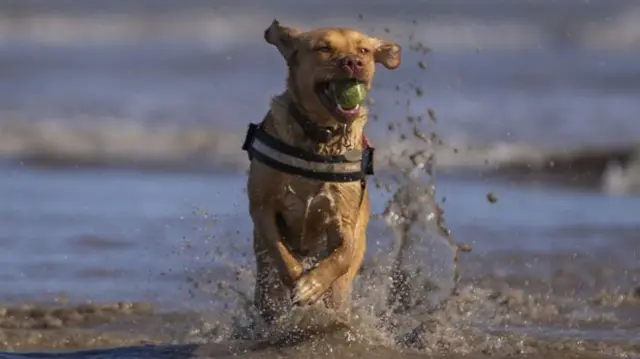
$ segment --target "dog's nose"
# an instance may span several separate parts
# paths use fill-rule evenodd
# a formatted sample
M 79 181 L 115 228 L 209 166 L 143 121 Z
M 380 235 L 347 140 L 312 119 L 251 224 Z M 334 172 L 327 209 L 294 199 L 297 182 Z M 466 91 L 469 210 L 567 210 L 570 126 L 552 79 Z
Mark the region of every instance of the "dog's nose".
M 341 65 L 343 68 L 351 70 L 353 72 L 360 70 L 363 68 L 363 63 L 362 59 L 356 56 L 346 56 L 341 59 Z

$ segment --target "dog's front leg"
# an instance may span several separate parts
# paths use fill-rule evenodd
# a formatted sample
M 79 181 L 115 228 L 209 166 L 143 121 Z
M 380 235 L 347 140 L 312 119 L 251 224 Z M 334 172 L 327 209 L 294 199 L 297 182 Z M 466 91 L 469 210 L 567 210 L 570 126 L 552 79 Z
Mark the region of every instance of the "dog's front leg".
M 282 237 L 278 229 L 276 222 L 276 213 L 268 208 L 263 207 L 250 210 L 251 214 L 256 230 L 259 234 L 259 238 L 253 239 L 261 242 L 259 247 L 264 248 L 269 254 L 283 283 L 291 289 L 296 281 L 300 278 L 303 268 L 299 261 L 295 258 L 282 241 Z
M 354 254 L 354 249 L 353 232 L 344 222 L 339 216 L 331 220 L 327 229 L 329 243 L 336 243 L 336 248 L 328 257 L 323 260 L 313 269 L 301 277 L 296 284 L 293 301 L 301 305 L 312 304 L 320 299 L 328 290 L 335 281 L 342 276 L 349 270 L 351 259 Z

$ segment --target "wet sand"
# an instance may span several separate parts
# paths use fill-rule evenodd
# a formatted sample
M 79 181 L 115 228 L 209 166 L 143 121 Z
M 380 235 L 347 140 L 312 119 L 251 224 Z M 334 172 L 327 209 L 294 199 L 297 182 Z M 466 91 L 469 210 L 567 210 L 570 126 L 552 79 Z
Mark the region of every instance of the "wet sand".
M 152 338 L 145 334 L 137 334 L 132 330 L 115 330 L 103 329 L 104 326 L 123 319 L 136 320 L 152 315 L 153 311 L 151 304 L 141 303 L 107 303 L 101 304 L 66 305 L 32 305 L 6 306 L 0 307 L 0 346 L 2 350 L 15 351 L 71 350 L 141 344 L 148 343 L 157 343 L 163 338 Z
M 224 316 L 241 315 L 242 306 L 238 307 L 235 314 L 221 314 L 217 325 L 212 313 L 158 311 L 149 303 L 63 304 L 5 306 L 0 308 L 0 350 L 8 352 L 30 352 L 29 357 L 48 357 L 34 352 L 62 352 L 95 349 L 105 349 L 97 352 L 77 352 L 68 358 L 137 358 L 141 357 L 168 358 L 222 358 L 229 357 L 252 358 L 296 358 L 305 353 L 313 352 L 313 357 L 340 358 L 388 357 L 409 358 L 437 357 L 442 358 L 473 357 L 504 357 L 523 354 L 535 358 L 599 358 L 640 356 L 640 288 L 575 290 L 576 278 L 569 273 L 558 273 L 550 281 L 540 278 L 508 278 L 504 276 L 486 276 L 462 281 L 457 293 L 441 308 L 426 314 L 411 308 L 405 312 L 399 311 L 385 322 L 386 329 L 361 318 L 349 324 L 349 328 L 329 326 L 307 336 L 282 336 L 256 340 L 234 337 L 228 330 L 233 324 Z M 392 338 L 387 333 L 400 331 L 388 328 L 404 326 L 411 321 L 418 325 Z M 640 268 L 630 276 L 637 278 L 640 274 Z

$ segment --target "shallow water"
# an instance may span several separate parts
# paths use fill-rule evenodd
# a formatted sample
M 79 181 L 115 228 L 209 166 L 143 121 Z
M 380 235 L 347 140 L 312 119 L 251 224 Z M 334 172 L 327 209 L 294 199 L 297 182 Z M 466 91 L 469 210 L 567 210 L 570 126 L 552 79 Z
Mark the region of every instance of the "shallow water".
M 195 342 L 202 343 L 229 338 L 230 330 L 244 313 L 244 303 L 229 288 L 248 294 L 252 286 L 251 262 L 242 174 L 224 173 L 213 175 L 139 173 L 123 171 L 47 171 L 8 167 L 0 185 L 3 237 L 2 246 L 3 280 L 11 290 L 0 293 L 7 304 L 0 324 L 6 349 L 33 350 L 132 345 L 139 343 Z M 432 334 L 421 339 L 430 351 L 443 346 L 454 346 L 443 353 L 490 352 L 494 354 L 523 352 L 542 353 L 564 343 L 570 353 L 585 345 L 586 352 L 634 352 L 640 323 L 638 294 L 633 292 L 640 276 L 637 235 L 640 224 L 633 212 L 640 204 L 637 197 L 610 197 L 594 191 L 577 191 L 511 185 L 497 180 L 481 182 L 463 178 L 441 176 L 438 193 L 448 199 L 444 204 L 448 225 L 457 239 L 474 245 L 473 253 L 461 255 L 462 282 L 459 295 L 437 314 L 414 312 L 393 317 L 408 329 L 419 324 L 415 318 L 424 318 L 432 327 Z M 367 343 L 379 343 L 381 332 L 368 320 L 352 323 L 356 343 L 345 344 L 343 330 L 317 338 L 321 343 L 305 342 L 284 351 L 264 348 L 245 356 L 290 355 L 313 348 L 347 346 L 356 357 L 371 350 Z M 366 269 L 362 305 L 376 296 L 373 260 L 389 248 L 391 236 L 378 219 L 370 229 L 369 261 Z M 372 194 L 375 213 L 381 212 L 390 194 L 381 189 Z M 216 350 L 255 343 L 223 341 Z M 98 306 L 105 302 L 123 300 L 149 303 Z M 498 203 L 489 204 L 486 193 L 497 188 Z M 69 308 L 43 314 L 44 308 L 51 306 Z M 90 299 L 98 308 L 77 307 Z M 99 354 L 125 358 L 122 351 Z M 20 308 L 20 303 L 36 303 L 35 308 Z M 125 354 L 135 358 L 137 351 L 132 349 Z M 76 340 L 66 341 L 71 332 Z M 397 350 L 395 344 L 383 350 Z M 160 348 L 145 348 L 152 353 Z
M 229 243 L 236 243 L 241 254 L 249 250 L 244 174 L 223 173 L 212 175 L 139 173 L 127 171 L 47 171 L 16 167 L 5 169 L 5 176 L 0 177 L 0 226 L 3 230 L 0 262 L 6 265 L 2 277 L 13 289 L 3 296 L 29 297 L 68 292 L 78 297 L 109 301 L 118 299 L 145 300 L 179 295 L 180 273 L 187 267 L 193 270 L 218 265 L 211 257 L 218 248 L 227 253 Z M 640 198 L 608 196 L 592 191 L 565 191 L 560 189 L 519 186 L 494 180 L 484 183 L 468 179 L 442 176 L 438 194 L 446 199 L 444 206 L 448 224 L 462 241 L 473 243 L 475 254 L 499 251 L 523 251 L 551 255 L 557 252 L 580 250 L 586 252 L 602 250 L 632 254 L 626 246 L 634 242 L 634 235 L 640 224 L 633 210 L 640 205 Z M 390 195 L 382 188 L 372 193 L 374 212 L 380 213 Z M 389 244 L 380 222 L 375 222 L 371 243 Z M 487 202 L 485 194 L 497 188 L 499 201 L 495 206 Z

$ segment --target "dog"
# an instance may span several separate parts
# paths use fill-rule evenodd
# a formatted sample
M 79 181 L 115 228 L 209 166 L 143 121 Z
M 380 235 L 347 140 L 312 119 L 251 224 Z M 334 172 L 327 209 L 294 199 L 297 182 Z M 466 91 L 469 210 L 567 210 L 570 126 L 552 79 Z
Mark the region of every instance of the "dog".
M 243 148 L 249 153 L 250 165 L 247 186 L 250 215 L 254 226 L 253 241 L 256 263 L 255 304 L 264 320 L 269 323 L 287 313 L 295 305 L 311 305 L 322 300 L 327 307 L 342 313 L 349 313 L 353 282 L 364 260 L 366 245 L 366 232 L 370 215 L 370 207 L 366 176 L 373 174 L 373 150 L 364 134 L 368 111 L 363 104 L 347 110 L 326 94 L 332 81 L 355 80 L 371 89 L 376 63 L 395 70 L 401 63 L 401 47 L 395 43 L 368 36 L 356 30 L 347 28 L 322 28 L 306 31 L 283 26 L 275 19 L 264 33 L 265 42 L 277 48 L 287 64 L 288 72 L 285 91 L 272 99 L 269 111 L 260 124 L 250 124 Z

